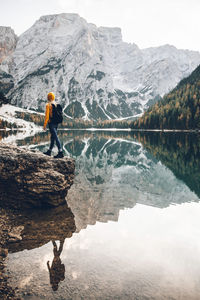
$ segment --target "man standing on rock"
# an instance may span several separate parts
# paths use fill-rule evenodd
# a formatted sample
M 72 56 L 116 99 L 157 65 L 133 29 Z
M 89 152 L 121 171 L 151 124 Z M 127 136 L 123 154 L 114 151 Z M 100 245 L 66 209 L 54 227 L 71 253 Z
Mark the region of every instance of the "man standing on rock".
M 61 158 L 64 156 L 63 153 L 61 144 L 57 134 L 58 123 L 59 123 L 57 119 L 56 118 L 55 113 L 57 106 L 56 102 L 55 101 L 55 97 L 54 93 L 50 92 L 47 96 L 48 103 L 46 105 L 45 117 L 44 126 L 44 130 L 46 130 L 46 128 L 47 124 L 48 124 L 51 136 L 50 139 L 50 146 L 48 151 L 43 154 L 45 154 L 51 156 L 51 153 L 54 146 L 55 141 L 58 149 L 58 154 L 53 158 Z

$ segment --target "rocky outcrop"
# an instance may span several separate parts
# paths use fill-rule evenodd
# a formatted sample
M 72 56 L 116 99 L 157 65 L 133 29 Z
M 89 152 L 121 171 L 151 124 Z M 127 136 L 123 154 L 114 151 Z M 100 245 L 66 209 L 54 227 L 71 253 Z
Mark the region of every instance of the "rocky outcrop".
M 0 106 L 1 108 L 2 104 L 8 104 L 9 102 L 9 101 L 3 94 L 2 92 L 1 94 L 1 86 L 0 89 Z
M 66 157 L 59 159 L 54 159 L 43 154 L 41 152 L 31 151 L 27 149 L 23 149 L 12 145 L 2 143 L 0 146 L 0 202 L 1 206 L 11 206 L 15 208 L 38 207 L 53 207 L 58 206 L 66 202 L 65 198 L 69 189 L 73 182 L 75 165 L 74 160 Z
M 11 64 L 13 63 L 13 60 L 12 55 L 16 47 L 17 41 L 18 39 L 12 28 L 3 26 L 0 26 L 0 65 L 1 63 L 0 69 L 6 72 L 7 73 L 9 73 Z

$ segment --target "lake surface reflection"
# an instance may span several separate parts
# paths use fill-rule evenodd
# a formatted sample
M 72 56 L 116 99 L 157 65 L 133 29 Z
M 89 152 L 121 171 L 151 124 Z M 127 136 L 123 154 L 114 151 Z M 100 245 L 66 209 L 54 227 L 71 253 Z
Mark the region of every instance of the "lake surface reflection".
M 199 202 L 200 190 L 199 180 L 200 176 L 199 165 L 200 145 L 199 136 L 195 134 L 159 133 L 102 132 L 78 131 L 60 131 L 66 155 L 76 159 L 76 172 L 75 181 L 67 196 L 67 206 L 63 209 L 51 213 L 47 212 L 49 219 L 41 213 L 39 227 L 37 217 L 33 215 L 24 217 L 18 220 L 17 226 L 24 226 L 23 237 L 22 241 L 11 245 L 9 250 L 8 271 L 11 276 L 12 286 L 19 286 L 19 295 L 24 299 L 163 299 L 200 299 L 200 206 Z M 43 133 L 35 136 L 14 141 L 21 146 L 27 146 L 44 151 L 48 146 L 48 134 Z M 56 230 L 47 230 L 49 224 L 55 224 Z

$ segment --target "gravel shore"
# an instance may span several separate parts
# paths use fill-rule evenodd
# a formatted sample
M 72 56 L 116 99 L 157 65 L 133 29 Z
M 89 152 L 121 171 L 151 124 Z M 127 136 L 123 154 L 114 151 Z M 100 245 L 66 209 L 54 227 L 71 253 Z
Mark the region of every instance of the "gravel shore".
M 9 286 L 8 281 L 9 278 L 5 271 L 6 264 L 6 260 L 8 253 L 7 245 L 9 238 L 9 233 L 11 229 L 11 226 L 12 212 L 4 209 L 0 208 L 0 299 L 3 300 L 11 299 L 14 300 L 20 300 L 20 298 L 15 296 L 15 292 L 13 288 Z

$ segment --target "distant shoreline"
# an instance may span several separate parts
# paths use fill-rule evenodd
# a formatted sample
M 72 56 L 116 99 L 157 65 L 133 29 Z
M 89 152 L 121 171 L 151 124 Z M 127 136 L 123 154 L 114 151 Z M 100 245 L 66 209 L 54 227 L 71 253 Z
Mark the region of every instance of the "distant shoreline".
M 58 131 L 119 131 L 138 132 L 180 132 L 195 133 L 199 133 L 200 131 L 200 129 L 187 129 L 183 130 L 177 129 L 140 129 L 122 128 L 58 128 Z M 0 129 L 0 131 L 18 131 L 22 132 L 27 131 L 25 128 L 17 128 L 9 129 L 11 128 L 7 128 L 3 129 Z

